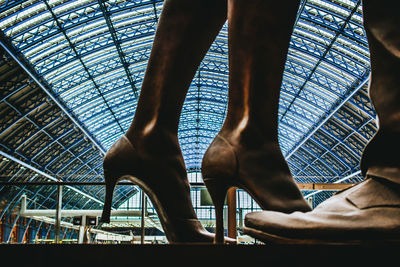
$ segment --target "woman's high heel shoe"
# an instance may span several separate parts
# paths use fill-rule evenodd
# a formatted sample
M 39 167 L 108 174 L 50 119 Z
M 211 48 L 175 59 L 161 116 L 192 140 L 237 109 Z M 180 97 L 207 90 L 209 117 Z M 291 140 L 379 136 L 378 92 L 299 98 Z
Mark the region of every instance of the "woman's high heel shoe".
M 106 186 L 106 197 L 101 221 L 106 222 L 110 222 L 110 212 L 114 188 L 118 181 L 123 180 L 129 180 L 141 187 L 151 200 L 157 212 L 167 238 L 171 242 L 213 242 L 214 235 L 205 230 L 198 220 L 193 208 L 190 196 L 190 189 L 185 170 L 184 163 L 179 150 L 168 149 L 169 153 L 160 152 L 160 154 L 139 152 L 124 135 L 115 143 L 107 153 L 103 163 Z M 230 243 L 234 240 L 226 240 Z
M 290 173 L 290 171 L 282 155 L 278 144 L 272 143 L 266 146 L 249 148 L 249 146 L 245 146 L 238 143 L 234 145 L 221 135 L 217 135 L 213 142 L 207 150 L 203 159 L 202 168 L 203 179 L 215 206 L 216 220 L 215 243 L 221 243 L 224 239 L 223 216 L 223 207 L 226 194 L 229 188 L 234 186 L 246 190 L 264 210 L 271 210 L 289 213 L 295 211 L 307 211 L 311 210 L 310 206 L 306 202 Z

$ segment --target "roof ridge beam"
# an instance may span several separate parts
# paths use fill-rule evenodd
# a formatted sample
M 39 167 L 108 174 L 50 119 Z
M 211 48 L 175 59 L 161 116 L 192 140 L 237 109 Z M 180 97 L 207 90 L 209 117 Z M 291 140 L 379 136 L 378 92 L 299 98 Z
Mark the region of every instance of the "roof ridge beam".
M 126 60 L 124 52 L 123 52 L 121 47 L 120 42 L 117 37 L 116 32 L 104 2 L 104 0 L 97 0 L 109 30 L 114 44 L 118 53 L 119 57 L 124 69 L 130 85 L 136 99 L 138 98 L 138 94 L 137 89 L 135 85 L 135 83 L 132 78 L 132 75 L 128 67 L 129 65 L 127 61 Z
M 94 78 L 80 56 L 74 45 L 67 34 L 65 30 L 62 26 L 57 17 L 53 11 L 47 0 L 43 0 L 48 10 L 62 33 L 64 37 L 67 41 L 70 47 L 73 51 L 75 55 L 88 75 L 89 78 L 93 84 L 102 99 L 103 99 L 104 103 L 117 123 L 120 128 L 122 133 L 124 133 L 125 132 L 119 121 L 116 116 L 111 107 L 108 103 L 100 89 Z

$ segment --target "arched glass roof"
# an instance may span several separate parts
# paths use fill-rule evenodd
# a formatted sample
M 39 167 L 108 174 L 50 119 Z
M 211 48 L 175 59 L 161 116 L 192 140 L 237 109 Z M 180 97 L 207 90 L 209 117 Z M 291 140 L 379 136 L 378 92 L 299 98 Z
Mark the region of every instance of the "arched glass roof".
M 61 177 L 65 180 L 93 181 L 102 180 L 101 160 L 104 153 L 127 129 L 133 117 L 157 24 L 163 5 L 162 0 L 29 0 L 23 1 L 9 0 L 0 2 L 0 17 L 1 43 L 5 52 L 2 67 L 9 72 L 19 69 L 18 75 L 2 75 L 2 117 L 1 148 L 3 161 L 0 167 L 3 174 L 10 176 L 11 164 L 21 166 L 27 171 L 39 170 L 55 178 Z M 363 148 L 376 131 L 375 114 L 367 93 L 370 69 L 368 44 L 362 24 L 362 0 L 302 0 L 299 9 L 290 44 L 282 82 L 279 112 L 279 135 L 281 148 L 297 181 L 302 182 L 360 182 L 359 161 Z M 179 138 L 187 167 L 189 172 L 199 172 L 203 155 L 224 121 L 227 103 L 228 70 L 227 26 L 225 24 L 202 62 L 189 89 L 179 124 Z M 102 199 L 104 189 L 89 190 L 81 189 L 93 198 Z M 121 187 L 118 197 L 121 203 L 135 191 Z M 15 68 L 10 68 L 10 60 L 15 61 Z

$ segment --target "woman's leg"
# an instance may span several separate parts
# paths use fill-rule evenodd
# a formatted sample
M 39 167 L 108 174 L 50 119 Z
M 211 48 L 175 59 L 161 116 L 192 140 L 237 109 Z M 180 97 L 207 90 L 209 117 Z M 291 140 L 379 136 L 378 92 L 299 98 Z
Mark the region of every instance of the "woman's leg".
M 284 0 L 280 1 L 256 0 L 251 1 L 239 0 L 230 0 L 228 5 L 229 37 L 229 64 L 230 68 L 229 89 L 229 100 L 227 117 L 221 133 L 229 135 L 244 142 L 259 145 L 272 142 L 278 143 L 278 115 L 279 97 L 284 67 L 296 15 L 299 5 L 299 1 Z
M 222 211 L 224 198 L 228 187 L 237 186 L 245 189 L 258 203 L 264 209 L 291 212 L 299 210 L 306 211 L 310 209 L 293 179 L 287 164 L 281 152 L 278 141 L 278 114 L 279 98 L 283 72 L 290 39 L 300 1 L 286 0 L 277 1 L 265 0 L 229 0 L 228 5 L 229 72 L 229 97 L 227 117 L 220 132 L 208 149 L 203 159 L 202 168 L 203 178 L 215 205 L 217 218 L 216 241 L 221 243 L 223 236 Z
M 227 6 L 226 0 L 166 0 L 160 18 L 150 58 L 143 82 L 136 112 L 131 126 L 126 135 L 132 141 L 141 140 L 145 137 L 162 137 L 163 141 L 166 136 L 176 139 L 181 109 L 189 86 L 201 61 L 219 32 L 226 20 Z
M 121 137 L 106 154 L 103 165 L 107 187 L 106 192 L 106 203 L 103 210 L 102 221 L 109 221 L 113 189 L 116 183 L 121 179 L 129 179 L 140 185 L 152 201 L 157 211 L 169 242 L 209 242 L 213 241 L 213 235 L 204 230 L 194 211 L 191 200 L 189 183 L 187 177 L 185 163 L 179 145 L 177 134 L 180 115 L 183 103 L 190 84 L 201 61 L 219 32 L 226 20 L 227 6 L 226 0 L 166 0 L 161 14 L 145 76 L 143 82 L 136 112 L 132 123 L 125 136 Z

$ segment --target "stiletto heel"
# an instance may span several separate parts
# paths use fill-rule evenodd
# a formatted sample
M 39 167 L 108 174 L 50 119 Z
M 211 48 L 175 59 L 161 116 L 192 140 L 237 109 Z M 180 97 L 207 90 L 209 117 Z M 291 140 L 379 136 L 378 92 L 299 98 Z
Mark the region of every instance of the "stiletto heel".
M 214 243 L 219 244 L 224 243 L 224 229 L 223 212 L 224 204 L 226 196 L 229 186 L 221 180 L 217 179 L 209 178 L 203 178 L 204 182 L 210 195 L 215 207 L 216 224 L 215 229 L 215 236 Z
M 110 213 L 114 188 L 117 182 L 121 180 L 129 180 L 140 187 L 150 199 L 156 210 L 166 236 L 169 242 L 177 243 L 182 242 L 207 242 L 212 243 L 214 239 L 214 235 L 205 230 L 198 219 L 193 208 L 190 196 L 190 186 L 186 176 L 186 172 L 183 159 L 180 158 L 179 150 L 174 151 L 170 148 L 155 155 L 150 157 L 145 150 L 143 154 L 135 148 L 126 136 L 122 136 L 110 149 L 105 156 L 103 164 L 106 186 L 106 193 L 104 206 L 101 221 L 106 222 L 110 222 Z M 234 240 L 226 238 L 227 241 L 232 243 Z
M 110 218 L 112 203 L 113 195 L 116 183 L 116 181 L 111 175 L 106 173 L 106 171 L 104 171 L 104 177 L 106 185 L 106 189 L 105 200 L 102 215 L 100 221 L 103 222 L 108 223 L 110 222 Z
M 273 144 L 263 147 L 252 148 L 251 150 L 242 145 L 237 141 L 231 142 L 222 135 L 217 135 L 203 157 L 202 168 L 202 173 L 204 178 L 204 182 L 210 194 L 215 206 L 216 218 L 216 242 L 221 242 L 221 235 L 223 235 L 223 205 L 227 191 L 230 187 L 235 186 L 244 189 L 260 206 L 263 210 L 272 210 L 289 213 L 295 211 L 309 211 L 310 207 L 304 199 L 299 189 L 294 181 L 277 145 Z M 286 190 L 275 190 L 282 187 Z

